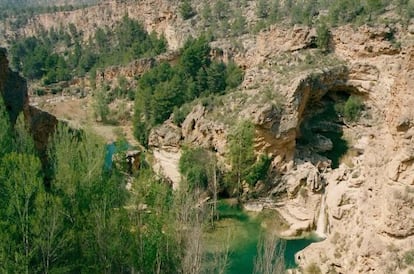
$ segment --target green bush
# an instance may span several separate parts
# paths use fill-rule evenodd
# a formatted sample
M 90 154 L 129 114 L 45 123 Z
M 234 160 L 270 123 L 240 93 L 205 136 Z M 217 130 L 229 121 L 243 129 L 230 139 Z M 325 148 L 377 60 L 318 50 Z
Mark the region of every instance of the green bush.
M 45 95 L 45 90 L 43 89 L 37 89 L 36 88 L 35 93 L 37 96 L 41 96 Z
M 251 185 L 255 185 L 259 180 L 263 180 L 267 177 L 267 173 L 271 163 L 271 158 L 266 155 L 262 155 L 256 163 L 252 165 L 246 176 L 246 181 Z
M 414 265 L 414 249 L 411 250 L 404 253 L 404 262 L 408 265 Z
M 208 173 L 210 158 L 209 152 L 204 149 L 197 147 L 199 148 L 188 148 L 184 149 L 179 162 L 179 168 L 180 172 L 187 181 L 190 188 L 199 188 L 206 189 L 208 185 L 208 179 L 209 171 Z
M 363 109 L 363 103 L 361 99 L 358 97 L 353 95 L 349 97 L 344 106 L 344 110 L 343 115 L 344 113 L 344 118 L 348 121 L 357 121 L 359 118 Z
M 329 46 L 331 35 L 330 31 L 328 27 L 325 23 L 320 23 L 317 27 L 316 32 L 317 30 L 317 47 L 323 51 L 323 52 L 327 52 L 329 50 Z
M 188 114 L 190 113 L 191 109 L 191 105 L 187 104 L 184 104 L 184 105 L 178 108 L 179 107 L 175 107 L 173 112 L 174 116 L 173 117 L 173 121 L 176 125 L 180 126 L 184 121 Z
M 191 5 L 190 0 L 184 0 L 181 4 L 179 8 L 180 8 L 180 13 L 181 17 L 185 20 L 189 19 L 195 15 L 195 13 Z
M 226 84 L 228 89 L 232 89 L 237 87 L 242 83 L 244 74 L 243 70 L 239 67 L 234 62 L 230 62 L 227 64 L 226 77 Z

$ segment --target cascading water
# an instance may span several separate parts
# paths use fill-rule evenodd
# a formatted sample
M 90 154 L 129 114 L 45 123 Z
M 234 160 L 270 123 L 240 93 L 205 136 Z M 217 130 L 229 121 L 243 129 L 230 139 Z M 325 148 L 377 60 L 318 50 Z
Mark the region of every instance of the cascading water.
M 321 198 L 321 203 L 320 210 L 316 226 L 316 230 L 315 232 L 318 237 L 323 238 L 323 239 L 327 237 L 326 232 L 326 216 L 325 212 L 326 208 L 325 199 L 325 197 L 322 193 Z

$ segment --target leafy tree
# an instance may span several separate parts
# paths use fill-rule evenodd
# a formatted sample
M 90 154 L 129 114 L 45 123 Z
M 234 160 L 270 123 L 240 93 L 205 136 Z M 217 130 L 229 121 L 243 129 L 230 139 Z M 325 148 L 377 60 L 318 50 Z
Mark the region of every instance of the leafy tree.
M 180 172 L 186 180 L 190 188 L 197 188 L 206 189 L 208 185 L 209 181 L 209 162 L 211 158 L 210 154 L 205 149 L 199 148 L 190 148 L 184 149 L 179 162 L 179 168 Z
M 68 249 L 73 238 L 73 233 L 66 227 L 65 220 L 65 209 L 61 198 L 41 188 L 37 196 L 34 204 L 37 210 L 36 215 L 33 221 L 34 245 L 37 247 L 36 254 L 40 271 L 44 273 L 59 272 L 66 272 L 70 270 L 70 267 L 63 262 L 67 261 Z
M 194 77 L 201 67 L 206 68 L 210 65 L 211 61 L 209 55 L 211 49 L 210 48 L 208 42 L 205 37 L 201 37 L 198 39 L 189 39 L 185 44 L 182 51 L 180 58 L 180 65 L 184 72 L 190 76 Z
M 271 158 L 265 155 L 262 155 L 257 162 L 252 165 L 248 170 L 246 176 L 246 181 L 251 185 L 253 185 L 260 180 L 266 179 L 271 162 Z
M 4 97 L 0 96 L 0 128 L 2 129 L 0 132 L 0 159 L 8 152 L 12 149 L 12 142 L 11 133 L 10 122 L 10 118 L 6 110 L 6 107 L 4 103 L 3 98 Z M 3 93 L 1 92 L 0 92 L 1 95 Z
M 164 182 L 160 181 L 150 169 L 144 169 L 135 180 L 134 187 L 134 194 L 131 198 L 131 202 L 134 206 L 129 215 L 133 229 L 132 234 L 132 243 L 130 251 L 134 269 L 141 273 L 179 273 L 181 246 L 176 237 L 178 224 L 176 221 L 174 214 L 173 198 L 171 190 Z M 147 210 L 141 210 L 143 204 L 147 205 Z
M 158 85 L 153 94 L 151 100 L 152 117 L 155 124 L 159 124 L 166 120 L 169 117 L 173 110 L 174 106 L 181 105 L 183 102 L 183 95 L 180 89 L 182 81 L 179 76 L 175 76 L 171 81 L 162 83 Z
M 218 93 L 224 91 L 226 87 L 226 66 L 222 63 L 213 62 L 209 67 L 207 71 L 207 83 L 208 91 L 212 93 Z
M 230 62 L 227 64 L 226 73 L 226 87 L 229 89 L 233 89 L 240 85 L 242 83 L 243 79 L 243 72 L 234 62 Z
M 231 165 L 231 170 L 230 175 L 231 179 L 237 182 L 236 190 L 239 191 L 241 186 L 241 182 L 245 179 L 249 171 L 251 165 L 255 162 L 254 149 L 254 126 L 251 122 L 247 121 L 242 121 L 233 128 L 228 136 L 228 158 Z
M 102 88 L 100 89 L 95 91 L 94 94 L 94 99 L 93 104 L 94 112 L 96 119 L 106 123 L 107 119 L 107 118 L 110 111 L 109 108 L 107 101 L 107 92 Z
M 5 272 L 22 273 L 28 273 L 31 268 L 31 263 L 34 258 L 34 235 L 32 227 L 32 223 L 35 215 L 35 208 L 33 203 L 39 191 L 42 187 L 41 168 L 40 160 L 32 155 L 13 152 L 7 154 L 1 159 L 0 176 L 0 185 L 3 190 L 4 196 L 2 201 L 6 203 L 2 206 L 1 213 L 3 221 L 0 225 L 2 233 L 0 234 L 1 240 L 0 250 L 3 266 Z

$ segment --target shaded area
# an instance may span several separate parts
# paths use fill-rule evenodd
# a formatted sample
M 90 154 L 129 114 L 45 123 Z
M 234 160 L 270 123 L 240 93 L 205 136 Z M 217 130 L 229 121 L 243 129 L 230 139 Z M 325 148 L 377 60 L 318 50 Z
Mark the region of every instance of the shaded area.
M 340 91 L 336 92 L 331 91 L 318 102 L 310 102 L 307 110 L 303 117 L 305 117 L 301 125 L 300 136 L 297 140 L 298 148 L 303 154 L 311 157 L 315 153 L 325 157 L 332 161 L 331 168 L 336 168 L 339 166 L 341 157 L 345 155 L 349 149 L 347 141 L 343 137 L 343 125 L 344 127 L 343 106 L 349 97 L 348 93 Z
M 347 141 L 343 139 L 343 137 L 342 132 L 337 132 L 333 131 L 329 132 L 325 132 L 323 135 L 333 141 L 333 149 L 320 154 L 332 160 L 331 168 L 338 168 L 340 163 L 340 159 L 346 154 L 349 148 L 348 145 Z

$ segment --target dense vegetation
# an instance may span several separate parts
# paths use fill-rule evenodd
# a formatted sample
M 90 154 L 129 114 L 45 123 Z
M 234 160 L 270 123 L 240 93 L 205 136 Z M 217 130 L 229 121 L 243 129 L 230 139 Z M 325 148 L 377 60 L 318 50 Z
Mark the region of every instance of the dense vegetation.
M 225 155 L 230 168 L 226 168 L 220 165 L 212 152 L 199 147 L 188 147 L 184 148 L 179 162 L 179 169 L 184 179 L 192 189 L 196 188 L 208 191 L 214 196 L 219 195 L 240 197 L 242 193 L 242 183 L 246 183 L 253 187 L 261 180 L 266 181 L 271 161 L 270 157 L 266 155 L 261 155 L 257 157 L 254 152 L 254 125 L 248 121 L 241 121 L 234 126 L 229 132 L 226 155 Z
M 104 67 L 119 64 L 124 64 L 141 57 L 152 56 L 162 53 L 166 50 L 166 43 L 163 38 L 159 39 L 155 33 L 148 34 L 139 22 L 125 16 L 112 30 L 108 29 L 97 28 L 93 37 L 86 46 L 82 44 L 80 34 L 75 25 L 70 24 L 67 30 L 62 28 L 58 30 L 52 29 L 48 31 L 44 31 L 36 37 L 29 37 L 15 42 L 11 47 L 10 52 L 12 57 L 11 62 L 12 66 L 16 69 L 23 72 L 24 76 L 30 79 L 42 79 L 44 84 L 48 84 L 60 81 L 68 80 L 77 75 L 82 75 L 99 67 Z M 62 53 L 57 53 L 57 49 L 63 46 L 66 50 Z
M 51 0 L 0 0 L 0 20 L 10 19 L 10 24 L 13 29 L 17 29 L 23 26 L 27 23 L 30 18 L 37 14 L 56 12 L 69 11 L 86 8 L 87 6 L 98 3 L 96 0 L 75 0 L 71 1 Z
M 181 169 L 185 177 L 178 191 L 174 191 L 144 164 L 136 177 L 128 177 L 133 186 L 130 192 L 125 187 L 127 180 L 122 165 L 109 165 L 105 161 L 106 146 L 96 137 L 86 132 L 75 131 L 64 125 L 59 125 L 51 141 L 48 153 L 49 168 L 43 169 L 32 140 L 25 126 L 24 119 L 20 116 L 15 127 L 11 126 L 4 104 L 0 101 L 0 124 L 3 129 L 1 133 L 0 168 L 0 272 L 5 273 L 198 273 L 204 271 L 223 274 L 228 266 L 227 254 L 220 253 L 214 254 L 206 252 L 203 246 L 202 234 L 204 229 L 213 229 L 215 220 L 220 218 L 216 206 L 218 187 L 213 183 L 221 180 L 214 155 L 201 149 L 189 149 L 183 156 Z M 214 204 L 200 203 L 202 195 L 207 186 L 216 193 Z M 263 258 L 256 263 L 257 267 L 284 267 L 278 260 Z M 261 248 L 270 244 L 266 250 L 273 247 L 272 242 L 261 242 Z M 44 180 L 46 173 L 51 180 L 46 184 Z M 217 258 L 221 258 L 219 264 L 212 264 Z M 197 162 L 193 167 L 189 162 Z M 282 256 L 283 251 L 276 256 Z
M 388 23 L 397 21 L 398 22 L 407 23 L 409 19 L 414 17 L 414 2 L 410 0 L 395 0 L 391 1 L 381 0 L 336 0 L 332 1 L 322 0 L 290 0 L 286 1 L 278 0 L 263 0 L 249 1 L 245 0 L 229 1 L 217 0 L 203 3 L 201 7 L 196 0 L 185 0 L 182 5 L 181 15 L 184 20 L 193 17 L 195 12 L 195 7 L 199 7 L 197 11 L 203 28 L 207 28 L 208 32 L 214 37 L 225 37 L 238 36 L 245 33 L 257 32 L 267 27 L 272 24 L 288 24 L 292 25 L 297 24 L 313 26 L 317 26 L 322 23 L 330 27 L 351 23 L 351 24 L 360 25 L 365 23 L 372 24 L 379 22 Z M 255 8 L 255 13 L 257 20 L 253 20 L 247 11 Z M 381 16 L 390 10 L 394 12 L 394 15 L 382 18 Z
M 15 127 L 11 128 L 4 104 L 0 102 L 1 145 L 0 158 L 0 273 L 130 273 L 133 269 L 140 273 L 179 273 L 181 268 L 181 257 L 183 248 L 179 232 L 176 228 L 175 216 L 179 213 L 173 210 L 174 197 L 167 185 L 155 178 L 149 169 L 143 169 L 135 180 L 133 192 L 127 192 L 125 188 L 126 179 L 116 167 L 104 168 L 105 144 L 89 133 L 74 131 L 65 126 L 59 126 L 51 142 L 49 152 L 50 169 L 44 170 L 38 157 L 31 137 L 26 130 L 23 118 L 19 118 Z M 51 181 L 45 185 L 44 178 L 45 173 L 50 173 Z
M 139 86 L 135 96 L 135 119 L 134 124 L 135 135 L 142 144 L 147 144 L 149 130 L 156 125 L 160 124 L 170 116 L 174 108 L 178 108 L 187 102 L 190 102 L 197 98 L 224 94 L 226 90 L 234 88 L 240 84 L 243 76 L 242 71 L 233 63 L 226 64 L 211 59 L 210 54 L 210 47 L 205 37 L 201 37 L 197 39 L 190 39 L 183 48 L 177 65 L 172 66 L 168 63 L 162 63 L 157 66 L 146 73 L 139 79 Z

